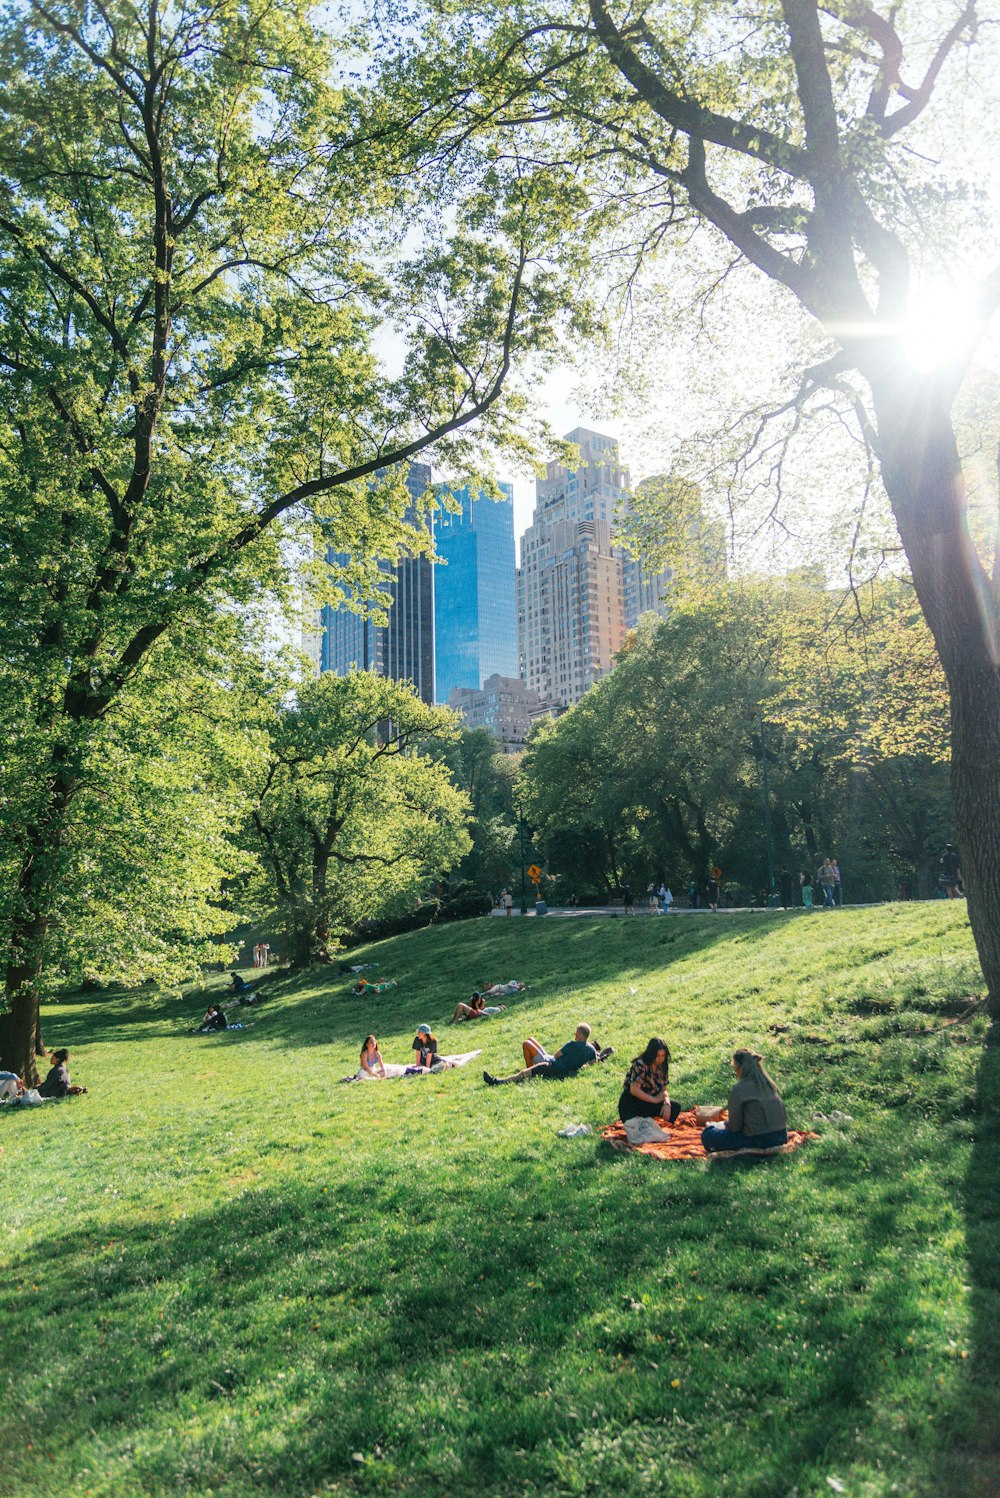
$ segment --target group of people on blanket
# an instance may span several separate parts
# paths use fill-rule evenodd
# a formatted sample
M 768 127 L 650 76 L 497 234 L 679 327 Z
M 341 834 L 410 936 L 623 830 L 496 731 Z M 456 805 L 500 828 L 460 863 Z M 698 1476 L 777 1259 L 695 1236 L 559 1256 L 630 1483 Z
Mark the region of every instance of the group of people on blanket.
M 403 1075 L 412 1075 L 454 1065 L 454 1061 L 440 1054 L 438 1041 L 428 1024 L 420 1024 L 412 1044 L 414 1062 L 404 1068 Z M 358 1078 L 385 1079 L 388 1074 L 376 1037 L 370 1033 L 365 1039 L 361 1048 Z M 401 1074 L 398 1067 L 394 1075 Z
M 696 1109 L 704 1128 L 700 1139 L 708 1152 L 773 1149 L 788 1143 L 786 1111 L 776 1085 L 765 1068 L 760 1053 L 742 1047 L 733 1054 L 732 1065 L 737 1080 L 730 1091 L 726 1107 Z M 669 1097 L 670 1051 L 664 1040 L 655 1035 L 628 1067 L 618 1103 L 618 1114 L 631 1138 L 630 1126 L 634 1120 L 654 1120 L 654 1128 L 647 1137 L 666 1137 L 665 1130 L 680 1115 L 683 1106 Z M 602 1049 L 592 1039 L 589 1024 L 578 1025 L 573 1040 L 551 1055 L 532 1036 L 523 1044 L 525 1067 L 504 1078 L 484 1070 L 483 1077 L 488 1086 L 518 1084 L 539 1077 L 555 1081 L 572 1075 L 584 1066 L 605 1060 L 614 1052 L 610 1047 Z

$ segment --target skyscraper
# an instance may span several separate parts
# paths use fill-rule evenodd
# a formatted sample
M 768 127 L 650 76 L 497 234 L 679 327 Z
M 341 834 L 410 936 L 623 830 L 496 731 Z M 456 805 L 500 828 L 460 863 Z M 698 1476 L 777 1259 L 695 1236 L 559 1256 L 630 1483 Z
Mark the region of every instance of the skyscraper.
M 456 512 L 438 512 L 435 525 L 435 548 L 441 564 L 434 567 L 435 672 L 437 702 L 447 703 L 453 688 L 481 689 L 489 675 L 515 676 L 518 670 L 515 591 L 515 559 L 512 485 L 501 483 L 504 499 L 495 501 L 473 494 L 467 487 L 455 493 L 462 507 Z
M 322 634 L 319 669 L 343 675 L 353 666 L 370 669 L 393 680 L 412 680 L 421 699 L 431 705 L 434 701 L 434 593 L 432 564 L 425 556 L 403 557 L 395 568 L 386 564 L 384 589 L 391 597 L 387 623 L 381 626 L 347 609 L 327 607 L 322 610 Z M 431 471 L 428 465 L 411 462 L 405 484 L 416 502 L 431 483 Z
M 537 482 L 535 517 L 522 538 L 521 563 L 517 579 L 518 639 L 522 679 L 543 698 L 569 706 L 578 701 L 592 684 L 611 669 L 625 635 L 622 555 L 613 542 L 612 525 L 628 490 L 628 472 L 620 463 L 616 439 L 579 427 L 565 438 L 579 447 L 583 465 L 573 472 L 557 462 L 548 464 L 546 478 Z

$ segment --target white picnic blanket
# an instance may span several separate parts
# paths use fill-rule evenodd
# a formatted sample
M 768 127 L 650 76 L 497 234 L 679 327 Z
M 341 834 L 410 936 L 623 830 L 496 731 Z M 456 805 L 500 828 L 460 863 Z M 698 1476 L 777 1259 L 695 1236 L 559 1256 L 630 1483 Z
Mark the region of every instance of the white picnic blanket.
M 440 1056 L 438 1065 L 432 1068 L 432 1072 L 438 1072 L 465 1065 L 482 1054 L 482 1049 L 463 1053 L 444 1055 Z M 407 1069 L 407 1064 L 385 1063 L 386 1078 L 391 1079 L 405 1076 Z M 371 1077 L 359 1071 L 352 1080 L 377 1081 L 382 1079 L 377 1076 Z M 415 1073 L 412 1075 L 426 1075 L 429 1073 Z

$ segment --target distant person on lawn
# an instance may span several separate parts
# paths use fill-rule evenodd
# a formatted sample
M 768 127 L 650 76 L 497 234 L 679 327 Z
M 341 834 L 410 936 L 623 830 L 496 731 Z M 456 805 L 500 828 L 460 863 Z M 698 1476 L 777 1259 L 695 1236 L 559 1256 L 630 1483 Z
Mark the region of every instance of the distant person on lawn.
M 665 1041 L 657 1036 L 650 1038 L 644 1051 L 632 1061 L 625 1076 L 622 1092 L 618 1104 L 619 1117 L 623 1123 L 639 1117 L 662 1119 L 666 1122 L 673 1123 L 681 1111 L 681 1104 L 671 1101 L 667 1091 L 669 1076 L 670 1053 Z
M 23 1095 L 25 1088 L 23 1079 L 15 1073 L 5 1070 L 0 1070 L 0 1101 L 11 1101 Z
M 746 1149 L 771 1149 L 787 1143 L 787 1126 L 786 1111 L 776 1086 L 764 1067 L 762 1055 L 742 1047 L 733 1054 L 732 1064 L 737 1080 L 729 1093 L 726 1122 L 708 1122 L 702 1134 L 702 1143 L 707 1152 L 734 1151 Z
M 956 898 L 962 893 L 962 875 L 959 856 L 950 842 L 945 844 L 944 851 L 939 861 L 941 869 L 941 876 L 947 898 L 952 899 Z
M 422 1071 L 428 1070 L 440 1061 L 438 1050 L 438 1042 L 431 1030 L 429 1025 L 421 1024 L 418 1028 L 412 1046 L 415 1054 L 414 1063 L 405 1070 L 407 1075 Z
M 228 1029 L 228 1020 L 220 1005 L 211 1003 L 196 1033 L 205 1034 Z
M 376 1038 L 372 1033 L 365 1038 L 360 1055 L 360 1073 L 369 1078 L 386 1079 L 386 1073 L 384 1064 Z
M 57 1098 L 69 1095 L 78 1095 L 86 1092 L 86 1088 L 72 1085 L 68 1067 L 69 1053 L 65 1048 L 54 1052 L 51 1057 L 52 1065 L 44 1081 L 40 1084 L 38 1091 L 41 1096 L 47 1098 Z
M 506 1011 L 506 1005 L 487 1005 L 484 994 L 474 990 L 468 1003 L 459 1002 L 451 1019 L 447 1023 L 454 1023 L 495 1017 Z
M 483 1073 L 484 1081 L 491 1086 L 525 1082 L 535 1077 L 553 1080 L 562 1079 L 574 1074 L 584 1066 L 596 1062 L 599 1058 L 599 1051 L 590 1041 L 591 1027 L 584 1023 L 577 1027 L 574 1038 L 554 1054 L 550 1054 L 531 1036 L 522 1045 L 525 1062 L 525 1068 L 505 1078 L 497 1078 L 487 1071 Z

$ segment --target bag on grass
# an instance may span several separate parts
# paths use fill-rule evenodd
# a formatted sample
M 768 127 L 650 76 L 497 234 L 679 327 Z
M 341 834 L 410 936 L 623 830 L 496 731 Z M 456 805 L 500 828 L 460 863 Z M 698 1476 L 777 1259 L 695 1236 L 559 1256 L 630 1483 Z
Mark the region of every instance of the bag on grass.
M 630 1144 L 635 1145 L 650 1142 L 666 1142 L 670 1136 L 668 1130 L 664 1129 L 656 1119 L 648 1117 L 635 1117 L 626 1121 L 624 1125 L 626 1136 Z

